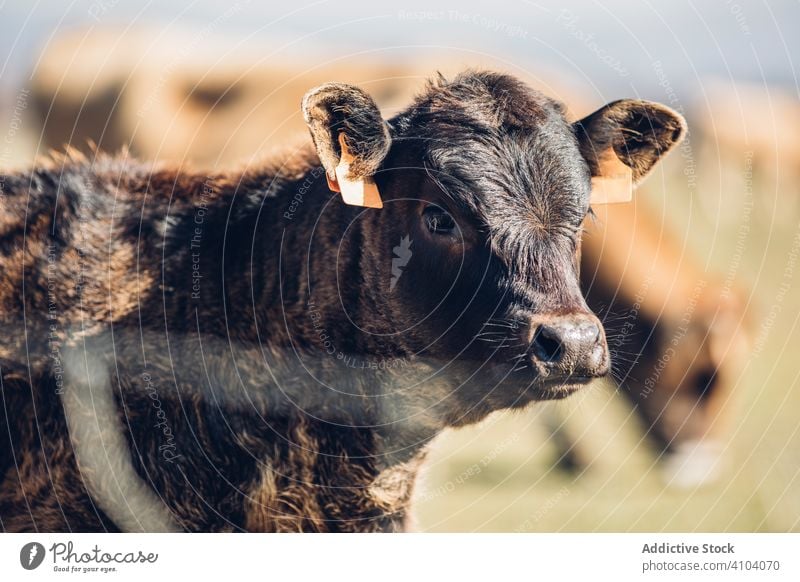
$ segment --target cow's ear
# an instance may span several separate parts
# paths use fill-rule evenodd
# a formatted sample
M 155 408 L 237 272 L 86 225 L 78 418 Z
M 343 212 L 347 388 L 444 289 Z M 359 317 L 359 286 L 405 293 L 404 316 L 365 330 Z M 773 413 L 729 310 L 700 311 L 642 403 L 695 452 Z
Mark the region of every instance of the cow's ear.
M 378 191 L 370 192 L 374 187 L 373 177 L 386 156 L 391 143 L 389 129 L 373 99 L 364 91 L 354 86 L 336 83 L 328 83 L 309 91 L 302 100 L 302 111 L 321 161 L 326 171 L 331 189 L 341 192 L 346 202 L 369 206 L 379 205 L 381 199 L 373 200 Z M 348 200 L 354 189 L 359 190 L 360 194 L 364 199 L 361 203 Z
M 604 178 L 609 171 L 613 171 L 614 165 L 621 162 L 631 170 L 633 182 L 637 183 L 647 176 L 658 161 L 683 138 L 686 131 L 686 123 L 683 117 L 672 109 L 657 103 L 641 100 L 621 100 L 610 103 L 574 124 L 581 153 L 588 163 L 593 177 Z

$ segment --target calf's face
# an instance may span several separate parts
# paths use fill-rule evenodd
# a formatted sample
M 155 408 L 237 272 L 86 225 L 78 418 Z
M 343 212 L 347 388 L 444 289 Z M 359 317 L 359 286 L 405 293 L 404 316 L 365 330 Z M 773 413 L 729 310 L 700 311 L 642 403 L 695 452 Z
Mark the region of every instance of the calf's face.
M 375 319 L 393 328 L 370 330 L 395 339 L 419 354 L 439 361 L 443 367 L 468 364 L 469 373 L 513 388 L 508 391 L 515 402 L 562 397 L 609 371 L 609 352 L 602 324 L 588 308 L 580 291 L 578 273 L 581 227 L 589 212 L 592 177 L 601 177 L 610 154 L 630 168 L 634 182 L 641 180 L 684 133 L 684 120 L 666 107 L 642 101 L 618 101 L 574 124 L 568 122 L 560 105 L 509 76 L 470 72 L 450 82 L 441 79 L 431 84 L 410 108 L 385 122 L 371 99 L 357 87 L 327 84 L 307 94 L 302 107 L 323 165 L 331 178 L 342 155 L 342 141 L 352 157 L 350 178 L 377 182 L 384 206 L 355 213 L 361 245 L 361 271 L 366 280 L 371 303 L 386 311 Z

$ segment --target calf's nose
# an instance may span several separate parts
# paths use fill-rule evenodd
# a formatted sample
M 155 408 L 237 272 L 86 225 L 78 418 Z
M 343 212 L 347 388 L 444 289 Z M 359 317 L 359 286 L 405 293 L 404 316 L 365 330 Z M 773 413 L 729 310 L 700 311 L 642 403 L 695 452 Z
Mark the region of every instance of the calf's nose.
M 609 368 L 608 348 L 602 328 L 598 320 L 592 315 L 575 314 L 553 318 L 535 327 L 530 346 L 531 356 L 547 374 L 597 377 L 605 375 Z

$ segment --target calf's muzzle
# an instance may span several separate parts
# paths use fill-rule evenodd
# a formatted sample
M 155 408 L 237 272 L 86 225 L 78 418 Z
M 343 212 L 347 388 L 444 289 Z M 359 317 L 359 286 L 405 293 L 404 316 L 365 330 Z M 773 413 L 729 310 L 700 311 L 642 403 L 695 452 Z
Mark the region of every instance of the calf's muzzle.
M 610 364 L 607 344 L 602 325 L 594 315 L 587 313 L 571 313 L 562 315 L 553 315 L 539 318 L 531 323 L 529 330 L 529 347 L 528 352 L 533 363 L 538 369 L 541 376 L 554 379 L 577 380 L 601 377 L 608 373 Z

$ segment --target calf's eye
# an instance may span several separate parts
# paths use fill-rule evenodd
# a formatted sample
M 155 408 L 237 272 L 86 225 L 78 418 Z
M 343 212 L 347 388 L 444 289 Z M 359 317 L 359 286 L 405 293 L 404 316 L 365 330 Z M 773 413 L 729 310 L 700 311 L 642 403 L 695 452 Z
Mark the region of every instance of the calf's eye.
M 457 227 L 454 219 L 447 211 L 437 206 L 431 205 L 426 208 L 423 213 L 423 220 L 426 226 L 431 233 L 442 235 L 453 234 Z

